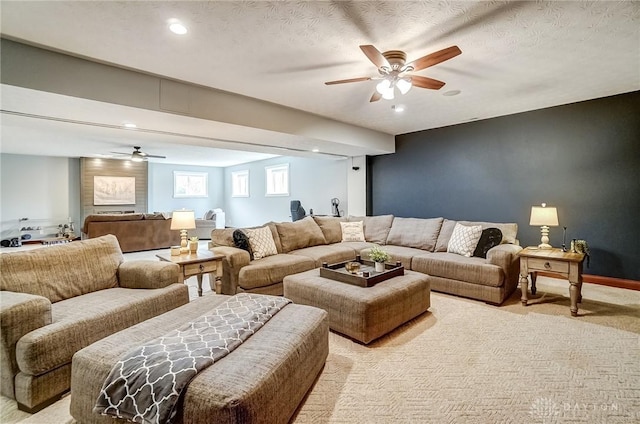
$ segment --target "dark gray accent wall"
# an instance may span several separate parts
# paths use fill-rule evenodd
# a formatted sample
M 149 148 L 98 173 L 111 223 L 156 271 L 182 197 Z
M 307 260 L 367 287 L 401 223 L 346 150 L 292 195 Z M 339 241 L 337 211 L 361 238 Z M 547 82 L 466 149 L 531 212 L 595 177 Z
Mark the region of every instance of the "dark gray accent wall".
M 370 181 L 368 187 L 371 214 L 390 214 L 407 217 L 442 217 L 454 219 L 518 222 L 520 244 L 526 246 L 540 244 L 540 229 L 529 225 L 530 208 L 543 202 L 558 208 L 560 226 L 551 228 L 551 244 L 559 248 L 562 243 L 562 226 L 567 226 L 567 246 L 572 238 L 587 239 L 591 249 L 591 266 L 585 269 L 585 273 L 640 281 L 640 91 L 620 95 L 480 121 L 396 136 L 396 154 L 376 156 L 369 159 Z

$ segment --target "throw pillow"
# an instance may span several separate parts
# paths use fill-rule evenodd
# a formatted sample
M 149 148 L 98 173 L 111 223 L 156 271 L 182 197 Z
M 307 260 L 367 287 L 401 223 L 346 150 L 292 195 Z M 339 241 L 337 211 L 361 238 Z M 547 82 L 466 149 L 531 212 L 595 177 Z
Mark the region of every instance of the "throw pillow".
M 248 229 L 244 230 L 249 240 L 250 247 L 255 260 L 277 254 L 277 250 L 270 227 L 262 227 L 255 229 Z
M 210 210 L 206 212 L 203 218 L 205 220 L 212 220 L 215 216 L 216 215 L 214 211 L 212 210 Z
M 482 233 L 475 250 L 473 256 L 477 257 L 486 258 L 487 252 L 492 248 L 501 244 L 502 238 L 502 231 L 497 228 L 487 228 L 482 231 Z
M 453 233 L 448 243 L 447 252 L 454 253 L 468 257 L 471 257 L 477 245 L 482 233 L 482 225 L 468 227 L 457 223 L 454 228 Z
M 360 241 L 364 242 L 365 240 L 363 228 L 363 221 L 358 221 L 356 222 L 340 222 L 342 234 L 342 242 Z
M 238 229 L 233 232 L 233 240 L 236 247 L 244 250 L 248 252 L 250 256 L 250 260 L 254 260 L 254 256 L 250 244 L 249 239 L 245 232 L 239 229 Z
M 295 250 L 318 245 L 327 244 L 325 237 L 321 229 L 312 217 L 304 217 L 306 218 L 293 222 L 276 223 L 275 226 L 280 240 L 283 254 Z

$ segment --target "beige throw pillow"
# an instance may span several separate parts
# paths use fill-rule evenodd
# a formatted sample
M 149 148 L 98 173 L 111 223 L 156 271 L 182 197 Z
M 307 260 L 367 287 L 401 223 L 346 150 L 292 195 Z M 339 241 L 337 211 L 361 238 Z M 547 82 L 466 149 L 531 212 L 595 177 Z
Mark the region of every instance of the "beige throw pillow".
M 354 242 L 352 241 L 364 242 L 365 240 L 363 228 L 363 221 L 359 221 L 355 222 L 340 222 L 342 233 L 342 242 Z
M 245 229 L 244 231 L 248 237 L 250 246 L 255 260 L 277 254 L 277 250 L 270 227 L 262 227 L 255 229 Z
M 479 225 L 475 226 L 465 226 L 457 223 L 454 229 L 448 244 L 447 252 L 459 254 L 468 257 L 472 256 L 480 238 L 482 233 L 482 226 Z

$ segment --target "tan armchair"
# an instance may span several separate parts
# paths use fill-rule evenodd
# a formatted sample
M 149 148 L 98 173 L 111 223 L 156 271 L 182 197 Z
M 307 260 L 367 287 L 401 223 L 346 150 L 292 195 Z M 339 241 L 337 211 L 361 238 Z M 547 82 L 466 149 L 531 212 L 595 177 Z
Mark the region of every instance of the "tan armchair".
M 102 338 L 187 303 L 189 299 L 187 286 L 178 282 L 179 267 L 172 263 L 156 261 L 135 261 L 125 262 L 116 237 L 111 234 L 93 239 L 27 251 L 0 254 L 0 307 L 1 339 L 0 346 L 1 394 L 17 400 L 19 409 L 32 413 L 54 402 L 70 388 L 71 360 L 74 353 Z

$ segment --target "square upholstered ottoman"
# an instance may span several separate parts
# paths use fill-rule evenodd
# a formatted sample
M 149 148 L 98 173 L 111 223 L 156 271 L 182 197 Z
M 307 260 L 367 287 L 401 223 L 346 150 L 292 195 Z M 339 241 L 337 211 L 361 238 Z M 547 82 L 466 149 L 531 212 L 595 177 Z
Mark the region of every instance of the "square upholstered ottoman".
M 229 354 L 195 376 L 184 391 L 175 422 L 190 424 L 226 423 L 267 424 L 288 422 L 323 368 L 328 354 L 328 328 L 325 311 L 302 305 L 289 304 L 276 314 L 261 328 Z M 99 415 L 92 412 L 103 383 L 112 367 L 122 355 L 134 348 L 141 345 L 205 314 L 228 298 L 228 296 L 211 295 L 200 298 L 174 310 L 114 334 L 81 350 L 74 355 L 72 365 L 71 396 L 70 413 L 79 424 L 104 424 L 125 423 L 125 420 Z
M 405 275 L 392 278 L 370 287 L 361 287 L 321 277 L 318 269 L 288 276 L 284 280 L 284 296 L 299 304 L 314 306 L 328 311 L 329 328 L 366 344 L 384 335 L 413 318 L 425 312 L 430 306 L 430 285 L 428 275 L 405 270 Z

